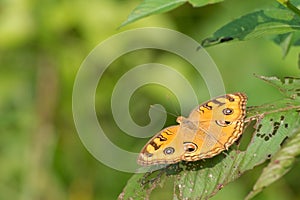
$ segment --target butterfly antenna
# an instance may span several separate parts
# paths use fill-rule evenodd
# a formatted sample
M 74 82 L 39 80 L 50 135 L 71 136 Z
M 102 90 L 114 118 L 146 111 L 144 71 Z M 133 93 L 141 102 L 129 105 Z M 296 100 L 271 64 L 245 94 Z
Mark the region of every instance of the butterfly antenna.
M 168 96 L 167 94 L 166 99 L 168 99 L 172 107 L 172 110 L 175 110 L 175 114 L 173 114 L 171 115 L 176 117 L 181 115 L 179 111 L 178 111 L 173 99 L 174 98 L 170 98 L 169 94 Z
M 172 107 L 172 110 L 175 110 L 175 114 L 164 110 L 164 111 L 161 109 L 159 109 L 153 105 L 150 105 L 151 108 L 154 108 L 162 112 L 167 113 L 167 114 L 176 118 L 179 116 L 180 116 L 180 115 L 177 109 L 176 108 L 175 103 L 174 105 L 174 101 L 171 100 L 174 98 L 170 98 L 170 95 L 166 95 L 166 99 L 169 100 L 170 103 Z

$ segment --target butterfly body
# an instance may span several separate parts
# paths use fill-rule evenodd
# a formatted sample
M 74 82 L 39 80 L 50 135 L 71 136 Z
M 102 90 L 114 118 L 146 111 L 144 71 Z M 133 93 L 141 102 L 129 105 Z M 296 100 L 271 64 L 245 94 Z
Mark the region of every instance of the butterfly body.
M 141 165 L 166 164 L 170 164 L 182 161 L 194 161 L 207 158 L 210 158 L 226 150 L 239 138 L 243 131 L 244 120 L 246 113 L 246 104 L 247 98 L 245 94 L 241 93 L 237 93 L 233 94 L 229 94 L 215 98 L 196 107 L 187 118 L 180 116 L 176 120 L 180 125 L 171 126 L 164 129 L 155 135 L 144 147 L 140 153 L 138 159 L 138 163 Z

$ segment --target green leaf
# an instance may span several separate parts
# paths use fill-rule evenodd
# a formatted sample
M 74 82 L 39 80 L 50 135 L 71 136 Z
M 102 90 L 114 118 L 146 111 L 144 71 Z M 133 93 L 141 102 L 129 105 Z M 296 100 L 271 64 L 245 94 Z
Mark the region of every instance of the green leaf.
M 300 17 L 290 11 L 277 8 L 278 9 L 269 9 L 257 11 L 243 16 L 225 25 L 215 32 L 211 37 L 207 38 L 202 41 L 202 46 L 206 47 L 230 41 L 242 41 L 259 38 L 271 35 L 282 34 L 300 30 Z
M 274 37 L 273 41 L 280 46 L 282 50 L 283 56 L 284 58 L 288 53 L 289 51 L 291 46 L 300 46 L 300 32 L 289 32 L 291 33 L 281 34 Z
M 210 4 L 219 3 L 217 2 L 221 2 L 224 0 L 189 0 L 190 3 L 195 7 L 199 7 L 204 6 Z
M 280 92 L 288 98 L 295 99 L 300 99 L 300 78 L 290 77 L 286 77 L 282 80 L 281 80 L 276 77 L 268 77 L 256 75 L 256 77 L 257 77 L 263 80 L 277 88 Z
M 289 9 L 290 10 L 296 14 L 300 17 L 300 11 L 297 7 L 296 5 L 297 5 L 300 3 L 297 1 L 294 2 L 293 0 L 277 0 L 277 2 L 278 2 Z
M 139 19 L 146 17 L 150 15 L 157 14 L 169 11 L 176 8 L 181 5 L 185 3 L 188 0 L 144 0 L 143 2 L 136 7 L 128 17 L 126 21 L 121 24 L 121 26 L 124 26 L 128 24 L 138 20 Z
M 289 33 L 285 34 L 282 34 L 277 36 L 272 40 L 280 46 L 282 50 L 283 56 L 284 58 L 288 53 L 289 52 L 291 45 L 292 47 L 293 41 L 292 42 L 293 35 L 294 33 Z
M 131 177 L 131 179 L 127 182 L 131 184 L 127 184 L 123 192 L 119 195 L 118 199 L 130 199 L 130 198 L 138 200 L 141 199 L 141 200 L 145 198 L 142 198 L 147 195 L 147 190 L 145 189 L 141 189 L 141 186 L 139 182 L 140 180 L 143 176 L 143 174 L 135 174 L 135 175 Z
M 224 0 L 144 0 L 143 2 L 136 7 L 128 17 L 126 21 L 121 24 L 121 27 L 138 20 L 145 17 L 152 15 L 166 12 L 174 9 L 187 2 L 188 2 L 193 5 L 191 6 L 198 7 L 204 6 L 206 5 L 216 3 L 223 1 Z
M 246 198 L 246 199 L 250 199 L 257 195 L 259 193 L 265 188 L 280 178 L 288 172 L 292 167 L 295 161 L 297 156 L 300 156 L 300 133 L 299 131 L 296 135 L 283 144 L 283 145 L 282 149 L 275 154 L 272 158 L 270 162 L 267 167 L 265 167 L 261 175 L 255 184 L 252 191 L 250 192 Z
M 174 180 L 174 190 L 173 199 L 206 199 L 214 195 L 227 184 L 233 181 L 239 177 L 245 172 L 249 170 L 271 158 L 281 149 L 281 146 L 287 137 L 291 137 L 295 134 L 295 130 L 299 131 L 300 117 L 299 115 L 300 103 L 297 98 L 288 98 L 269 104 L 258 106 L 247 107 L 247 120 L 257 119 L 256 123 L 254 126 L 254 132 L 246 131 L 239 141 L 243 142 L 243 138 L 252 133 L 251 141 L 247 144 L 245 149 L 241 149 L 239 144 L 232 145 L 228 151 L 213 158 L 194 162 L 182 162 L 168 166 L 157 171 L 147 173 L 141 178 L 141 174 L 136 174 L 128 181 L 127 186 L 123 191 L 121 199 L 146 199 L 150 198 L 151 191 L 158 185 L 162 186 L 165 181 L 170 179 Z M 286 95 L 289 97 L 293 95 L 288 90 L 292 87 L 298 88 L 298 79 L 290 79 L 289 83 L 285 83 L 279 84 L 278 79 L 274 77 L 269 78 L 260 76 L 263 80 L 267 80 L 270 82 Z

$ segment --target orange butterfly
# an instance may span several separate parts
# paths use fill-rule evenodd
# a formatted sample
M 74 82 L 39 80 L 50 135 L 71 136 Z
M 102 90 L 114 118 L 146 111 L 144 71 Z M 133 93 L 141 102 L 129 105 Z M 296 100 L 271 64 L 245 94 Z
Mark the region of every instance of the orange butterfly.
M 218 97 L 204 103 L 194 109 L 187 118 L 180 116 L 177 119 L 178 125 L 167 127 L 158 133 L 144 146 L 139 155 L 138 162 L 141 165 L 166 164 L 170 164 L 182 161 L 196 161 L 201 159 L 210 158 L 229 148 L 242 134 L 244 125 L 244 120 L 246 113 L 246 108 L 247 96 L 242 93 L 234 93 Z

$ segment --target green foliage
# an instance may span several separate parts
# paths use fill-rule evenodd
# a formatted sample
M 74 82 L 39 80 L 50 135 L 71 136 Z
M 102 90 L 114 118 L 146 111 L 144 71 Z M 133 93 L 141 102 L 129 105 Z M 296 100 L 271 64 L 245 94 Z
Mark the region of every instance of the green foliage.
M 290 77 L 286 77 L 282 80 L 278 79 L 277 77 L 273 77 L 257 76 L 259 78 L 263 80 L 277 88 L 285 97 L 291 99 L 300 100 L 300 90 L 299 92 L 300 84 L 300 78 Z
M 125 22 L 123 22 L 121 26 L 131 23 L 137 20 L 150 15 L 157 14 L 169 11 L 175 8 L 176 8 L 186 2 L 186 0 L 175 0 L 177 1 L 171 0 L 146 0 L 144 1 L 134 9 Z
M 291 47 L 294 46 L 299 46 L 300 42 L 300 36 L 299 32 L 292 32 L 288 33 L 275 36 L 272 40 L 282 48 L 283 56 L 285 57 L 288 53 Z
M 211 4 L 223 1 L 224 0 L 145 0 L 135 8 L 129 16 L 125 22 L 123 22 L 121 26 L 127 25 L 128 24 L 145 17 L 155 14 L 163 13 L 174 9 L 187 2 L 191 4 L 195 7 L 199 7 L 204 6 L 208 4 Z
M 271 35 L 275 35 L 293 32 L 300 29 L 299 22 L 300 24 L 300 16 L 297 15 L 287 10 L 279 9 L 267 9 L 254 12 L 243 16 L 225 25 L 214 33 L 213 36 L 203 40 L 202 45 L 205 47 L 234 40 L 238 40 L 242 41 L 246 40 L 255 39 Z
M 295 162 L 297 157 L 299 157 L 300 153 L 300 133 L 298 129 L 298 132 L 294 134 L 291 138 L 286 141 L 285 142 L 280 150 L 273 156 L 268 165 L 263 171 L 261 175 L 253 187 L 253 191 L 248 195 L 246 199 L 251 199 L 265 188 L 280 178 L 288 172 L 290 171 L 293 166 Z
M 299 45 L 299 35 L 297 31 L 300 29 L 300 11 L 289 1 L 278 1 L 291 10 L 279 8 L 267 8 L 247 14 L 225 25 L 218 30 L 210 37 L 203 40 L 201 44 L 205 47 L 231 41 L 242 41 L 264 37 L 272 35 L 277 35 L 274 41 L 281 45 L 283 50 L 283 55 L 286 55 L 291 45 Z M 144 0 L 141 4 L 136 7 L 125 22 L 122 23 L 123 26 L 145 17 L 155 14 L 163 13 L 175 9 L 187 1 L 195 7 L 199 7 L 219 2 L 223 0 L 206 1 L 200 0 L 193 0 L 189 1 L 185 0 L 176 1 L 162 0 Z

